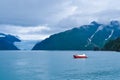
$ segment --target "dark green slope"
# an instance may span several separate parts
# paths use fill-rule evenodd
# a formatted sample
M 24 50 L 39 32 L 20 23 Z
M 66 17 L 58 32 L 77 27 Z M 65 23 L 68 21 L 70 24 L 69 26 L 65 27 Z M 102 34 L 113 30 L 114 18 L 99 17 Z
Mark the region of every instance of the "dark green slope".
M 88 37 L 90 37 L 97 29 L 99 25 L 100 24 L 95 24 L 93 25 L 86 25 L 82 26 L 79 28 L 74 28 L 71 30 L 70 30 L 56 34 L 53 35 L 39 43 L 38 43 L 34 46 L 33 50 L 78 50 L 83 49 L 81 50 L 90 49 L 89 46 L 87 49 L 85 46 L 87 42 Z
M 111 40 L 106 43 L 103 49 L 103 50 L 112 51 L 120 51 L 120 37 L 114 40 Z

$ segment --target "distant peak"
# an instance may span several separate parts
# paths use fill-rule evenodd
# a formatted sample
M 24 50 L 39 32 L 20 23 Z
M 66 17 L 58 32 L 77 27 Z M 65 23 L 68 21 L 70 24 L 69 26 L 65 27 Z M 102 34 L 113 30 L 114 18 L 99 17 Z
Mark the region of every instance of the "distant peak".
M 94 21 L 93 21 L 89 24 L 96 25 L 100 25 L 98 22 Z
M 0 33 L 0 35 L 6 35 L 4 33 Z
M 119 26 L 120 23 L 118 22 L 120 21 L 114 20 L 109 23 L 112 25 Z

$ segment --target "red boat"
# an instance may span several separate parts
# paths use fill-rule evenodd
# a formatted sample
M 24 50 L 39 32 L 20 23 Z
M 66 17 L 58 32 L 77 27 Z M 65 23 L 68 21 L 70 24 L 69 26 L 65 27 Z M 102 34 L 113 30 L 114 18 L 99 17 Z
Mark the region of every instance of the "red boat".
M 74 58 L 89 58 L 84 54 L 80 55 L 73 55 Z

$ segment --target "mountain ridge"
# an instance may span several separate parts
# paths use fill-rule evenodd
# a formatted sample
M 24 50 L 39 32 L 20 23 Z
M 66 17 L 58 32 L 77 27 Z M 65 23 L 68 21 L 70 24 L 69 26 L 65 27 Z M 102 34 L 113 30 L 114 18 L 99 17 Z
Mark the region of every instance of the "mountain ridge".
M 0 50 L 19 50 L 14 44 L 14 42 L 20 42 L 21 40 L 14 36 L 9 34 L 0 33 Z
M 102 48 L 106 42 L 110 39 L 115 39 L 120 36 L 120 25 L 118 21 L 112 21 L 108 24 L 107 25 L 105 24 L 101 24 L 95 21 L 91 22 L 91 23 L 87 25 L 83 25 L 77 28 L 73 28 L 73 29 L 62 32 L 55 34 L 52 35 L 48 38 L 47 38 L 44 40 L 36 44 L 33 48 L 33 50 L 93 50 L 95 47 Z

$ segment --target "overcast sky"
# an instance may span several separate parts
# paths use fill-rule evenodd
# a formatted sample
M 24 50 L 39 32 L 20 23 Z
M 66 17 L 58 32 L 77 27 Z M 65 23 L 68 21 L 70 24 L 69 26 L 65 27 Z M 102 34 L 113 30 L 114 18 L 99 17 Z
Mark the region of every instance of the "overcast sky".
M 92 21 L 104 22 L 108 22 L 112 20 L 120 20 L 120 1 L 118 0 L 0 0 L 0 32 L 7 33 L 19 36 L 21 39 L 26 40 L 36 40 L 40 39 L 40 40 L 45 38 L 52 34 L 60 32 L 65 30 L 70 29 L 74 27 L 78 27 L 83 24 L 88 24 Z

